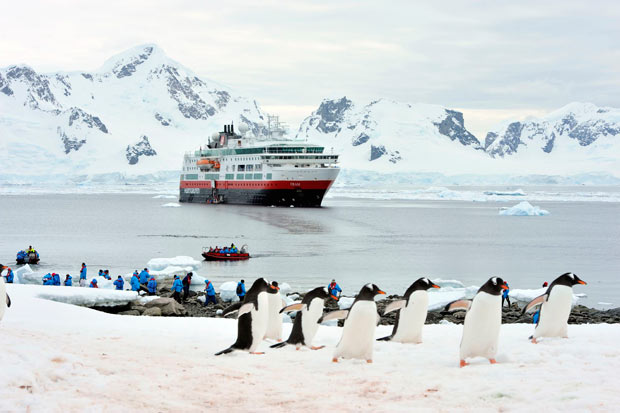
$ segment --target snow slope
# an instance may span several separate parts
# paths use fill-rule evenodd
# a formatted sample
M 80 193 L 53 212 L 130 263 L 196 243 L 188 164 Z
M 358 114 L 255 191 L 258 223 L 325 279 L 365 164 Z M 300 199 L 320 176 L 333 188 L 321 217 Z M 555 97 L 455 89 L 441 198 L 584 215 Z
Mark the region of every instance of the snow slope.
M 180 170 L 183 153 L 205 144 L 211 134 L 222 129 L 223 124 L 245 122 L 257 135 L 264 131 L 263 114 L 255 101 L 237 95 L 232 90 L 213 81 L 199 78 L 190 70 L 166 56 L 156 45 L 148 44 L 133 48 L 111 58 L 96 73 L 66 72 L 42 74 L 27 66 L 10 66 L 0 70 L 0 152 L 3 156 L 3 172 L 7 181 L 29 181 L 23 175 L 81 176 L 84 181 L 88 175 L 107 173 L 134 174 L 148 174 L 160 171 Z
M 568 339 L 547 340 L 535 346 L 527 341 L 532 325 L 502 325 L 497 366 L 480 359 L 463 369 L 458 369 L 458 347 L 462 327 L 457 325 L 425 325 L 424 343 L 417 345 L 376 342 L 373 365 L 351 359 L 332 364 L 331 356 L 342 330 L 337 327 L 320 326 L 315 341 L 328 347 L 319 351 L 284 349 L 272 350 L 266 341 L 259 347 L 266 355 L 256 356 L 241 352 L 215 358 L 213 353 L 230 345 L 236 334 L 235 321 L 226 319 L 134 317 L 110 315 L 79 307 L 26 297 L 13 290 L 13 304 L 0 324 L 0 367 L 0 411 L 82 411 L 86 405 L 90 411 L 249 411 L 256 412 L 325 410 L 326 404 L 342 412 L 373 411 L 381 412 L 430 411 L 532 411 L 614 411 L 620 401 L 616 386 L 620 373 L 620 353 L 617 348 L 620 332 L 619 325 L 570 325 Z M 390 327 L 379 326 L 376 337 L 388 334 Z M 284 324 L 284 333 L 288 334 L 291 324 Z

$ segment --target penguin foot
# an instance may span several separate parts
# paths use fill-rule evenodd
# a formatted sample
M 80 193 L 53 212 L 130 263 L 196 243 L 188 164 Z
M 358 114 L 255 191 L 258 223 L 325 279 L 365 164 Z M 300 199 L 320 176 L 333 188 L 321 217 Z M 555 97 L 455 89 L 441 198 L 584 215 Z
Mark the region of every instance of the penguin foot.
M 490 364 L 496 364 L 497 362 L 494 358 L 493 359 L 489 359 Z
M 299 351 L 301 347 L 296 347 L 296 351 Z
M 337 363 L 338 363 L 338 358 L 334 357 L 332 360 L 332 362 Z
M 311 350 L 319 350 L 325 347 L 326 346 L 313 346 L 312 345 Z
M 277 342 L 279 343 L 283 341 L 280 337 L 278 340 L 277 338 Z
M 373 361 L 374 360 L 370 359 L 365 361 L 369 364 L 373 363 Z
M 460 360 L 460 368 L 462 368 L 468 365 L 468 363 L 464 360 Z
M 250 352 L 250 354 L 257 355 L 263 355 L 266 353 L 262 352 Z
M 531 341 L 533 344 L 537 344 L 538 343 L 536 339 L 537 338 L 532 337 Z

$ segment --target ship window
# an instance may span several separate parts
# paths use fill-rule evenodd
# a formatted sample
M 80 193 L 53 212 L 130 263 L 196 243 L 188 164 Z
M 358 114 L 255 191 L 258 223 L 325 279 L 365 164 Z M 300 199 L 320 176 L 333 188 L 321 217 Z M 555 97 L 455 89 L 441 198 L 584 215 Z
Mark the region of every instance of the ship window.
M 232 172 L 235 172 L 235 165 L 232 165 Z
M 239 165 L 238 167 L 238 171 L 241 172 L 245 171 L 245 165 Z
M 267 173 L 266 175 L 266 179 L 272 179 L 272 175 L 271 173 Z
M 249 164 L 251 165 L 246 165 L 246 171 L 249 172 L 253 171 L 253 165 Z
M 252 174 L 245 174 L 245 179 L 250 179 L 251 181 L 252 177 Z
M 254 165 L 254 170 L 257 171 L 262 171 L 262 164 L 258 164 Z
M 236 179 L 240 180 L 244 179 L 244 175 L 242 174 L 237 174 L 237 178 Z

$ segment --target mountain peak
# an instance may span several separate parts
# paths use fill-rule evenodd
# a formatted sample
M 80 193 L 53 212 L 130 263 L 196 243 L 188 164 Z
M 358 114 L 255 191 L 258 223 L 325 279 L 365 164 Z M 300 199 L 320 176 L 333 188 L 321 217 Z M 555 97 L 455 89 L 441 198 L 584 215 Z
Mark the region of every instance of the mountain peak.
M 112 72 L 118 78 L 129 77 L 142 65 L 147 62 L 155 65 L 169 59 L 160 47 L 155 44 L 143 44 L 129 49 L 113 56 L 104 63 L 99 72 L 106 73 Z

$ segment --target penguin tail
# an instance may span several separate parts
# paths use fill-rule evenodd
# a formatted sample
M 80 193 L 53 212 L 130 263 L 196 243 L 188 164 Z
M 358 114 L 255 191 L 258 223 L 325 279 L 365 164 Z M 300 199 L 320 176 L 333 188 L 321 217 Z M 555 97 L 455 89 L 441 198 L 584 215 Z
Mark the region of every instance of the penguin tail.
M 393 335 L 388 335 L 390 336 L 381 337 L 383 338 L 378 338 L 377 341 L 387 341 L 391 340 L 392 336 Z
M 281 348 L 288 344 L 286 341 L 282 341 L 284 342 L 281 342 L 271 345 L 270 348 Z
M 228 348 L 223 350 L 216 353 L 215 352 L 215 356 L 219 356 L 219 355 L 231 353 L 234 349 L 232 346 Z

